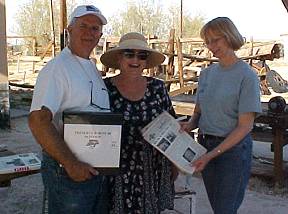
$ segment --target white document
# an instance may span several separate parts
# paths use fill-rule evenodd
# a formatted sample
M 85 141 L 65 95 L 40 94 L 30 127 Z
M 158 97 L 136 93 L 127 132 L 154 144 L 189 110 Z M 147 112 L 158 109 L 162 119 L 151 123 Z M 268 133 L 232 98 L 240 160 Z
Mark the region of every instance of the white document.
M 84 162 L 88 163 L 94 167 L 107 168 L 119 168 L 120 158 L 121 135 L 122 125 L 109 125 L 87 124 L 64 124 L 64 139 L 68 146 L 78 159 Z
M 5 174 L 21 172 L 37 170 L 39 170 L 41 166 L 41 161 L 36 154 L 32 153 L 26 153 L 24 154 L 20 154 L 5 156 L 0 157 L 0 174 Z
M 186 174 L 193 174 L 195 169 L 189 164 L 198 158 L 202 155 L 206 153 L 207 150 L 201 145 L 194 140 L 188 133 L 184 132 L 179 132 L 180 128 L 180 124 L 167 112 L 163 112 L 156 118 L 150 123 L 142 129 L 142 133 L 145 140 L 166 156 L 170 161 L 174 163 L 177 168 L 182 172 Z

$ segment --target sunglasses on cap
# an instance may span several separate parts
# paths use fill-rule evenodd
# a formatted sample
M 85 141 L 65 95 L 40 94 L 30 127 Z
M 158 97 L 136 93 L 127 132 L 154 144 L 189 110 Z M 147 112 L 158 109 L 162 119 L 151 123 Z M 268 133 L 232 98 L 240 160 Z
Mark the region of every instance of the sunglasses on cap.
M 146 60 L 148 58 L 149 54 L 149 52 L 145 51 L 141 51 L 137 52 L 133 50 L 127 49 L 123 51 L 123 56 L 127 58 L 127 59 L 131 59 L 135 57 L 135 56 L 140 60 Z

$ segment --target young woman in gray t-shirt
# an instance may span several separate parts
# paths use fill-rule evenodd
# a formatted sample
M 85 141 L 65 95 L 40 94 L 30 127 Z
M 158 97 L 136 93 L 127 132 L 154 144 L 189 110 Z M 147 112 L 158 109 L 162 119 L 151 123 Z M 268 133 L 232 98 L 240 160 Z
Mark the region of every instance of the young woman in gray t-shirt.
M 191 119 L 185 123 L 181 123 L 183 130 L 190 131 L 198 127 L 199 129 L 199 142 L 206 148 L 208 152 L 191 164 L 197 171 L 201 171 L 210 203 L 215 214 L 236 214 L 242 202 L 250 174 L 252 150 L 252 139 L 250 135 L 256 113 L 261 112 L 261 108 L 259 84 L 258 78 L 256 74 L 247 63 L 237 57 L 235 53 L 244 43 L 243 38 L 231 20 L 226 17 L 218 17 L 208 22 L 201 30 L 201 36 L 208 48 L 219 61 L 201 72 L 197 94 L 196 105 Z

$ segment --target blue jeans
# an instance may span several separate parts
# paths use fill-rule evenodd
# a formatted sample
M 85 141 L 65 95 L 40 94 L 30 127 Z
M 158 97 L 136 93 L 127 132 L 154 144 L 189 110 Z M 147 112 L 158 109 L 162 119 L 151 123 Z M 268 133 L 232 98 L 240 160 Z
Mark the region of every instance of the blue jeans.
M 203 179 L 210 203 L 215 214 L 236 214 L 238 209 L 243 201 L 245 190 L 249 180 L 250 174 L 252 155 L 252 145 L 253 141 L 249 133 L 245 138 L 244 138 L 236 145 L 216 158 L 210 161 L 202 172 Z M 212 150 L 222 142 L 219 141 L 217 142 L 213 140 L 209 139 L 200 139 L 200 143 L 210 151 Z
M 59 164 L 45 153 L 43 151 L 42 172 L 41 170 L 44 187 L 48 194 L 48 213 L 51 214 L 104 214 L 108 213 L 108 199 L 106 198 L 107 194 L 106 195 L 107 187 L 106 180 L 104 176 L 95 176 L 91 179 L 83 182 L 76 182 L 71 179 L 67 174 L 64 168 L 60 167 Z

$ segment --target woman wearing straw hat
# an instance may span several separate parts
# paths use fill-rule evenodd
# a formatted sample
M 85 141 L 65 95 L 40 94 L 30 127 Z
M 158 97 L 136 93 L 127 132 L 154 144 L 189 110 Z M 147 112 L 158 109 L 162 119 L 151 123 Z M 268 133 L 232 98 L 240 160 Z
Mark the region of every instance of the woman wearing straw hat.
M 116 76 L 104 79 L 107 87 L 110 98 L 111 110 L 115 112 L 120 112 L 124 114 L 124 120 L 121 151 L 121 174 L 111 178 L 111 186 L 112 202 L 111 213 L 124 214 L 134 213 L 149 214 L 160 213 L 161 210 L 173 208 L 174 192 L 174 186 L 173 182 L 177 174 L 171 162 L 145 142 L 141 134 L 141 129 L 150 122 L 163 111 L 167 111 L 175 115 L 168 93 L 163 82 L 154 78 L 142 76 L 143 69 L 152 68 L 162 63 L 165 59 L 164 55 L 159 52 L 148 47 L 145 37 L 138 33 L 133 32 L 125 34 L 121 38 L 118 47 L 109 50 L 101 56 L 100 60 L 106 67 L 120 69 L 120 74 Z

